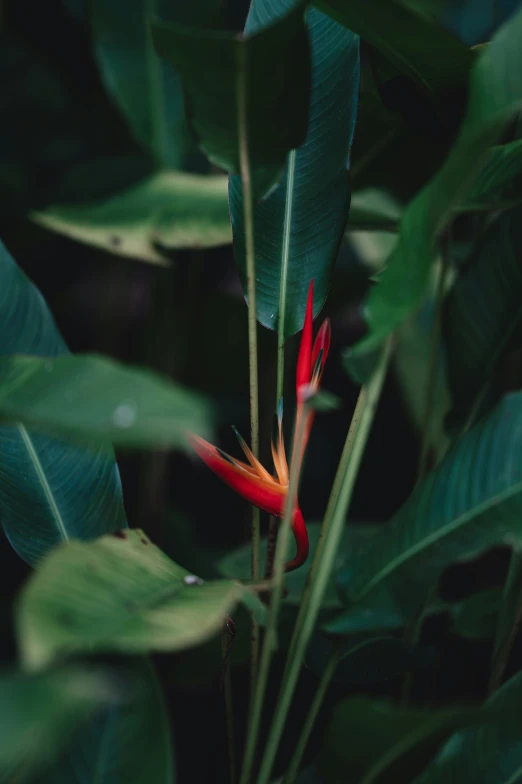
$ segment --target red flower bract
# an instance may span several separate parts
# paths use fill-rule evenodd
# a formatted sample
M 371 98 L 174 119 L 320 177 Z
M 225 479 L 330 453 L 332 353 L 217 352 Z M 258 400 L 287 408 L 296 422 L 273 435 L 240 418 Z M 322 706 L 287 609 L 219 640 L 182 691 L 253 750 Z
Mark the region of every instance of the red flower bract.
M 272 454 L 277 477 L 271 475 L 255 457 L 241 436 L 235 431 L 249 463 L 236 459 L 194 434 L 189 434 L 189 440 L 195 451 L 211 470 L 232 489 L 255 506 L 279 518 L 283 518 L 288 495 L 289 475 L 282 430 L 282 405 L 278 411 L 278 432 L 276 443 L 272 442 Z M 299 426 L 300 417 L 306 417 L 299 455 L 294 446 L 292 461 L 298 460 L 299 471 L 311 428 L 315 412 L 306 406 L 306 401 L 318 390 L 330 344 L 330 324 L 328 319 L 322 324 L 312 348 L 313 294 L 313 279 L 310 284 L 296 373 L 297 414 L 296 423 L 296 434 Z M 306 561 L 309 550 L 308 536 L 303 516 L 297 502 L 292 513 L 292 529 L 296 543 L 296 556 L 285 565 L 285 570 L 290 571 L 300 566 Z

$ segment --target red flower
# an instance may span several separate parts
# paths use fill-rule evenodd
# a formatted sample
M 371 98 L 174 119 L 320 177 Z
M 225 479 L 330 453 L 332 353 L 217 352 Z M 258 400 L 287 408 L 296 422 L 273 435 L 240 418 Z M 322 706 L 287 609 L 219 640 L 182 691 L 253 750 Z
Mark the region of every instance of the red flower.
M 249 463 L 237 460 L 198 436 L 190 434 L 189 438 L 195 451 L 213 472 L 240 495 L 255 506 L 279 518 L 283 518 L 288 494 L 289 474 L 285 451 L 282 428 L 282 404 L 278 410 L 278 432 L 276 443 L 272 442 L 272 455 L 277 477 L 272 476 L 254 456 L 242 437 L 235 431 Z M 300 466 L 313 421 L 315 412 L 305 407 L 306 400 L 318 390 L 330 344 L 330 322 L 326 319 L 321 327 L 312 348 L 313 279 L 310 284 L 302 337 L 299 352 L 296 377 L 297 409 L 296 434 L 302 416 L 306 417 L 300 453 L 292 455 L 292 461 L 298 460 Z M 286 572 L 295 569 L 305 563 L 309 550 L 308 536 L 301 511 L 296 501 L 291 523 L 297 549 L 296 556 L 285 565 Z

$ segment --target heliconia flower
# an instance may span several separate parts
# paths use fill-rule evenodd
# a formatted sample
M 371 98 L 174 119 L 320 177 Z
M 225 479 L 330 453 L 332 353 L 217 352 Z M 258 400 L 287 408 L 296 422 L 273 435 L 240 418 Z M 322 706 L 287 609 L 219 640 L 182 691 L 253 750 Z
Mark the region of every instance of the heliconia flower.
M 195 451 L 214 473 L 240 495 L 252 504 L 280 519 L 284 517 L 289 487 L 289 472 L 284 443 L 282 425 L 282 400 L 277 411 L 277 437 L 272 442 L 272 456 L 277 476 L 271 475 L 254 455 L 238 432 L 234 429 L 249 463 L 236 459 L 194 434 L 189 434 L 189 439 Z M 306 407 L 306 400 L 318 391 L 330 343 L 330 325 L 328 319 L 324 322 L 312 347 L 313 293 L 313 279 L 310 284 L 296 374 L 297 396 L 297 412 L 296 433 L 300 417 L 306 417 L 299 455 L 293 453 L 292 460 L 301 461 L 313 421 L 314 411 Z M 290 571 L 299 567 L 306 561 L 309 550 L 309 541 L 303 516 L 296 500 L 292 515 L 291 523 L 297 550 L 295 557 L 285 564 L 285 570 Z

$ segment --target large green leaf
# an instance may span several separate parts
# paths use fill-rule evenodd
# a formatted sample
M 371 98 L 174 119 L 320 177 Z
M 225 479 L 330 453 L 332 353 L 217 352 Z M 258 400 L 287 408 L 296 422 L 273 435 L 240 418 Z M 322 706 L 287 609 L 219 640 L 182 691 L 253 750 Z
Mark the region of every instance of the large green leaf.
M 37 772 L 48 767 L 70 741 L 73 735 L 89 718 L 103 707 L 112 703 L 115 710 L 117 701 L 121 698 L 115 685 L 104 671 L 76 668 L 63 668 L 32 675 L 18 673 L 4 674 L 0 680 L 0 781 L 5 782 L 26 782 Z
M 144 653 L 151 651 L 174 651 L 195 645 L 209 638 L 221 628 L 224 618 L 239 601 L 246 601 L 249 607 L 260 612 L 264 607 L 249 589 L 232 580 L 204 582 L 173 562 L 140 531 L 124 529 L 115 535 L 103 537 L 93 542 L 71 542 L 55 549 L 44 561 L 22 591 L 17 610 L 17 631 L 22 661 L 30 668 L 44 667 L 55 659 L 68 654 L 94 652 Z
M 410 76 L 430 91 L 437 93 L 446 91 L 459 84 L 465 84 L 473 61 L 473 52 L 430 18 L 428 5 L 425 0 L 335 0 L 315 0 L 314 4 L 339 22 L 355 32 L 381 52 L 398 70 Z
M 97 449 L 82 449 L 28 430 L 22 425 L 0 426 L 0 518 L 3 528 L 16 552 L 32 565 L 49 549 L 70 537 L 89 539 L 126 526 L 119 475 L 112 455 L 107 446 Z M 49 357 L 68 354 L 66 346 L 40 293 L 17 266 L 4 247 L 0 244 L 0 357 L 18 353 L 28 353 Z
M 410 781 L 412 776 L 417 774 L 445 740 L 456 728 L 476 720 L 478 711 L 464 708 L 457 708 L 432 711 L 400 707 L 384 702 L 374 702 L 362 697 L 357 697 L 337 703 L 325 732 L 318 765 L 326 784 L 343 784 L 347 781 L 355 781 L 359 784 L 383 784 L 394 781 Z
M 209 176 L 166 171 L 155 174 L 136 185 L 105 200 L 71 205 L 53 205 L 31 216 L 39 225 L 85 243 L 119 255 L 159 264 L 168 264 L 168 259 L 163 250 L 212 247 L 231 243 L 232 235 L 228 210 L 227 178 L 223 176 Z
M 143 657 L 129 657 L 119 671 L 122 687 L 125 691 L 121 704 L 112 706 L 101 716 L 89 721 L 72 740 L 65 753 L 37 780 L 36 784 L 114 784 L 119 781 L 129 784 L 173 784 L 172 739 L 164 699 L 150 663 Z
M 493 147 L 488 154 L 482 167 L 475 178 L 464 204 L 456 205 L 459 211 L 495 210 L 517 205 L 522 199 L 520 188 L 522 177 L 522 140 L 517 140 L 504 145 Z
M 155 16 L 164 17 L 169 10 L 169 3 L 146 0 L 133 0 L 129 3 L 118 0 L 94 0 L 90 5 L 90 17 L 94 52 L 107 88 L 125 115 L 136 138 L 154 157 L 159 165 L 170 168 L 182 169 L 192 145 L 187 128 L 181 87 L 178 75 L 171 64 L 160 61 L 154 50 L 148 24 Z
M 447 363 L 447 373 L 454 406 L 451 418 L 462 423 L 483 398 L 488 384 L 500 358 L 512 344 L 513 336 L 519 339 L 519 329 L 522 317 L 522 209 L 520 207 L 498 217 L 479 241 L 472 257 L 461 272 L 447 299 L 444 312 L 443 331 Z
M 348 605 L 361 602 L 361 606 L 378 609 L 384 601 L 408 618 L 418 613 L 444 569 L 453 562 L 471 558 L 496 544 L 519 542 L 522 538 L 522 445 L 519 435 L 522 424 L 522 393 L 508 395 L 489 417 L 470 430 L 453 447 L 438 467 L 419 484 L 403 507 L 369 542 L 349 554 L 339 576 L 339 586 Z
M 258 320 L 266 327 L 275 328 L 286 337 L 302 328 L 310 279 L 314 278 L 314 314 L 319 313 L 327 296 L 333 267 L 348 215 L 350 200 L 348 162 L 356 115 L 359 85 L 359 42 L 356 36 L 314 9 L 307 12 L 307 24 L 312 50 L 312 79 L 308 132 L 304 144 L 289 155 L 284 174 L 276 188 L 260 203 L 255 206 L 254 217 Z M 230 177 L 230 202 L 235 255 L 243 285 L 246 290 L 246 268 L 242 189 L 240 177 Z M 276 4 L 267 0 L 253 0 L 246 27 L 247 33 L 262 30 L 294 4 L 294 0 L 285 0 Z
M 303 1 L 293 4 L 290 12 L 259 33 L 242 37 L 175 24 L 153 24 L 151 28 L 155 46 L 160 55 L 175 66 L 182 79 L 188 114 L 194 132 L 209 159 L 231 173 L 240 172 L 240 141 L 247 145 L 249 161 L 253 171 L 254 191 L 261 197 L 277 177 L 284 163 L 288 151 L 299 146 L 306 134 L 310 77 L 310 55 L 304 19 Z
M 519 44 L 522 33 L 522 10 L 498 32 L 489 45 L 483 48 L 472 70 L 471 79 L 471 90 L 466 113 L 459 135 L 445 163 L 434 178 L 409 204 L 401 222 L 399 241 L 388 259 L 388 265 L 377 284 L 371 291 L 366 304 L 365 313 L 370 332 L 358 346 L 359 352 L 365 351 L 379 343 L 388 334 L 416 307 L 425 293 L 437 238 L 448 224 L 456 207 L 465 202 L 472 185 L 474 175 L 480 168 L 491 145 L 496 141 L 506 124 L 522 107 L 522 81 L 516 76 L 522 71 L 522 50 Z
M 522 675 L 520 673 L 508 682 L 487 702 L 482 710 L 482 722 L 475 727 L 470 727 L 456 732 L 448 741 L 422 775 L 415 779 L 415 784 L 451 784 L 459 782 L 480 782 L 480 784 L 514 784 L 520 781 L 522 774 L 522 745 L 520 741 L 522 730 L 522 713 L 520 709 L 522 698 Z
M 130 446 L 181 446 L 187 448 L 186 431 L 191 430 L 209 436 L 210 407 L 200 394 L 188 392 L 149 370 L 126 367 L 104 357 L 93 355 L 64 356 L 53 359 L 25 356 L 17 356 L 0 359 L 0 418 L 29 427 L 34 427 L 56 435 L 84 440 L 109 442 Z

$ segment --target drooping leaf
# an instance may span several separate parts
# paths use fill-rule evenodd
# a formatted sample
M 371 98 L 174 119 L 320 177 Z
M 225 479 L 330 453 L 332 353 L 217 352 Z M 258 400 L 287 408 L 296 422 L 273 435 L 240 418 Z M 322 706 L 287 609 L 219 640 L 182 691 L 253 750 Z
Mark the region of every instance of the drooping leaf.
M 228 554 L 217 563 L 218 573 L 228 578 L 246 580 L 251 579 L 251 546 L 247 545 Z M 311 565 L 311 557 L 301 568 L 286 574 L 285 585 L 286 589 L 285 600 L 288 604 L 299 605 Z M 376 525 L 366 524 L 350 524 L 345 533 L 341 550 L 344 554 L 348 548 L 356 547 L 358 543 L 367 539 L 376 529 Z M 323 602 L 323 607 L 340 607 L 333 576 L 326 590 Z M 321 524 L 316 522 L 306 523 L 312 557 L 319 539 Z M 267 540 L 262 538 L 260 550 L 261 563 L 266 562 Z
M 429 784 L 471 781 L 479 781 L 483 784 L 513 784 L 520 779 L 522 768 L 522 747 L 520 740 L 522 729 L 522 715 L 520 709 L 522 697 L 522 675 L 519 673 L 509 681 L 486 703 L 481 712 L 483 720 L 476 726 L 463 729 L 451 736 L 435 759 L 430 764 L 422 775 L 415 779 L 415 784 Z
M 436 658 L 433 650 L 416 646 L 402 639 L 388 635 L 371 633 L 361 634 L 347 636 L 340 644 L 339 640 L 332 642 L 320 634 L 314 635 L 306 653 L 306 665 L 320 677 L 338 646 L 342 645 L 342 657 L 337 665 L 333 675 L 333 680 L 340 683 L 353 684 L 360 686 L 381 683 L 392 679 L 407 672 L 420 671 L 434 665 Z
M 425 293 L 437 238 L 448 224 L 458 204 L 464 203 L 471 188 L 474 176 L 483 162 L 491 145 L 495 143 L 507 122 L 522 108 L 522 82 L 512 76 L 520 72 L 522 57 L 519 43 L 522 30 L 522 12 L 518 12 L 498 33 L 489 45 L 481 50 L 471 73 L 471 90 L 466 113 L 459 135 L 445 163 L 434 178 L 409 204 L 402 219 L 398 243 L 388 259 L 387 267 L 378 284 L 371 291 L 366 304 L 365 313 L 370 332 L 358 346 L 358 351 L 365 351 L 382 341 L 418 304 Z
M 473 594 L 457 603 L 447 605 L 451 621 L 450 628 L 453 633 L 468 639 L 490 639 L 494 637 L 502 602 L 502 590 L 498 588 L 493 588 Z
M 28 430 L 23 426 L 0 426 L 0 520 L 12 546 L 23 559 L 33 564 L 49 549 L 70 537 L 89 539 L 127 526 L 122 501 L 120 480 L 111 450 L 106 446 L 99 449 L 82 449 Z M 0 244 L 0 357 L 22 352 L 51 357 L 68 354 L 67 348 L 40 293 L 17 266 L 4 247 Z
M 94 53 L 107 89 L 123 112 L 135 137 L 155 159 L 158 165 L 173 169 L 183 169 L 188 155 L 193 149 L 187 126 L 180 82 L 175 69 L 168 63 L 163 62 L 156 56 L 148 26 L 150 21 L 157 16 L 164 18 L 169 9 L 164 3 L 150 3 L 146 0 L 140 0 L 127 3 L 117 0 L 95 0 L 90 5 L 90 18 Z
M 349 217 L 347 227 L 347 231 L 383 231 L 396 232 L 400 221 L 401 209 L 397 203 L 384 191 L 372 188 L 352 192 Z
M 303 2 L 299 2 L 283 17 L 279 16 L 275 23 L 257 34 L 240 37 L 172 23 L 151 25 L 153 41 L 159 55 L 175 66 L 182 80 L 188 116 L 200 145 L 210 160 L 227 171 L 235 173 L 240 172 L 240 143 L 245 140 L 253 176 L 253 189 L 260 198 L 277 178 L 289 150 L 300 146 L 306 133 L 310 74 L 310 59 L 308 41 L 304 20 Z
M 319 757 L 319 769 L 328 784 L 340 784 L 350 779 L 361 784 L 384 784 L 391 781 L 410 781 L 412 776 L 417 774 L 449 735 L 457 728 L 476 720 L 478 711 L 464 708 L 455 708 L 433 711 L 400 707 L 386 702 L 375 702 L 363 697 L 357 697 L 337 703 L 327 727 Z
M 490 380 L 498 362 L 511 344 L 514 337 L 518 337 L 522 314 L 522 208 L 519 207 L 498 217 L 478 242 L 473 256 L 461 272 L 447 299 L 444 312 L 443 331 L 447 363 L 448 380 L 451 389 L 454 407 L 451 416 L 453 424 L 462 424 L 484 398 Z
M 314 278 L 314 315 L 321 310 L 328 292 L 333 266 L 346 224 L 350 202 L 348 163 L 357 107 L 359 83 L 359 43 L 357 37 L 314 9 L 309 9 L 306 20 L 312 51 L 312 78 L 308 132 L 303 145 L 289 155 L 283 176 L 277 186 L 254 210 L 257 299 L 257 319 L 266 327 L 276 329 L 286 338 L 302 328 L 310 279 Z M 230 206 L 234 238 L 234 252 L 243 285 L 246 291 L 246 265 L 242 188 L 240 177 L 230 177 Z M 267 0 L 253 0 L 245 31 L 262 36 L 272 23 L 295 4 L 292 0 L 275 4 Z
M 120 704 L 112 706 L 102 715 L 90 720 L 72 740 L 65 753 L 36 780 L 35 784 L 112 784 L 120 781 L 130 784 L 173 784 L 175 780 L 173 768 L 171 730 L 169 726 L 165 701 L 151 665 L 145 657 L 128 657 L 118 671 L 125 694 Z
M 50 206 L 43 211 L 32 213 L 32 219 L 43 227 L 112 253 L 157 264 L 168 264 L 168 258 L 162 251 L 174 249 L 211 247 L 228 244 L 232 238 L 228 207 L 227 178 L 223 176 L 209 176 L 166 171 L 155 174 L 138 184 L 105 200 L 79 204 Z
M 69 654 L 93 652 L 145 653 L 151 651 L 174 651 L 195 645 L 209 638 L 221 628 L 225 616 L 250 590 L 229 579 L 205 583 L 173 562 L 140 531 L 124 529 L 116 535 L 103 537 L 93 542 L 71 542 L 56 549 L 42 563 L 22 592 L 17 609 L 17 632 L 21 657 L 26 666 L 33 669 L 44 667 L 55 659 Z M 249 609 L 260 604 L 253 595 L 247 599 Z
M 15 672 L 3 674 L 0 679 L 0 722 L 2 729 L 0 736 L 0 781 L 5 782 L 25 782 L 31 780 L 37 771 L 46 769 L 67 745 L 75 732 L 84 727 L 87 720 L 105 706 L 112 705 L 112 709 L 117 710 L 116 704 L 122 697 L 117 686 L 106 672 L 99 670 L 69 667 L 31 675 Z
M 378 608 L 386 594 L 388 603 L 407 618 L 414 616 L 420 609 L 445 568 L 456 561 L 472 558 L 496 544 L 518 542 L 522 537 L 522 458 L 519 434 L 522 423 L 522 394 L 513 394 L 506 397 L 488 417 L 465 434 L 450 450 L 440 465 L 419 484 L 403 507 L 368 543 L 349 553 L 339 576 L 338 585 L 348 606 L 359 603 L 361 607 Z
M 498 210 L 508 208 L 519 204 L 522 198 L 520 194 L 520 188 L 522 180 L 522 140 L 516 140 L 504 145 L 492 147 L 482 166 L 475 177 L 471 188 L 463 204 L 457 206 L 458 211 Z
M 474 53 L 430 17 L 428 4 L 423 0 L 412 2 L 403 0 L 318 0 L 313 4 L 359 35 L 382 53 L 400 71 L 410 76 L 431 92 L 438 93 L 446 91 L 459 84 L 466 84 Z
M 94 442 L 112 442 L 119 445 L 134 446 L 176 446 L 190 449 L 185 437 L 187 429 L 210 435 L 210 406 L 201 395 L 186 390 L 146 369 L 130 368 L 98 355 L 79 356 L 64 356 L 52 359 L 29 356 L 17 356 L 0 359 L 0 419 L 10 422 L 19 422 L 22 426 L 39 429 L 59 436 Z

